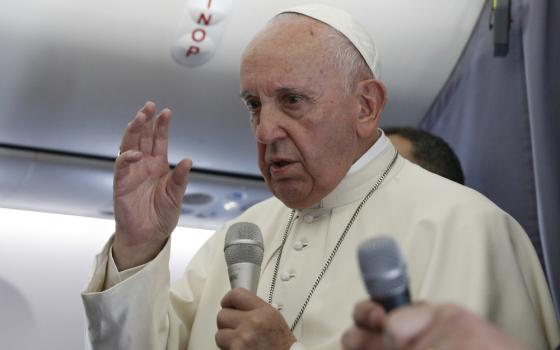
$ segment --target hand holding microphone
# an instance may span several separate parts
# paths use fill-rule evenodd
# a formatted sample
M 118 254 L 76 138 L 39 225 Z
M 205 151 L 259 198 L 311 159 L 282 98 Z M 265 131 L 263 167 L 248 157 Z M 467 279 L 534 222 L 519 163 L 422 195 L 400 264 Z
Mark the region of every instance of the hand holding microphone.
M 493 326 L 475 314 L 457 305 L 420 303 L 409 305 L 410 301 L 405 263 L 394 240 L 389 237 L 375 237 L 360 245 L 358 256 L 363 278 L 371 300 L 362 301 L 355 306 L 353 317 L 355 325 L 345 332 L 342 338 L 343 348 L 347 350 L 369 350 L 390 349 L 394 350 L 423 349 L 435 349 L 502 350 L 524 350 L 521 346 L 501 333 Z
M 288 349 L 296 340 L 280 312 L 256 295 L 264 249 L 262 236 L 259 228 L 255 224 L 243 222 L 234 224 L 227 230 L 224 246 L 224 251 L 232 290 L 225 295 L 221 302 L 222 308 L 217 317 L 218 330 L 215 336 L 216 345 L 222 349 Z
M 419 303 L 401 307 L 386 315 L 381 306 L 368 300 L 357 304 L 354 310 L 354 326 L 345 332 L 342 339 L 343 348 L 347 350 L 419 350 L 432 349 L 499 350 L 527 350 L 512 339 L 507 337 L 495 327 L 477 315 L 459 306 L 451 304 L 441 304 Z
M 408 280 L 406 272 L 406 265 L 396 242 L 388 236 L 378 236 L 363 242 L 358 249 L 358 260 L 364 282 L 371 299 L 363 301 L 356 305 L 353 316 L 354 326 L 345 332 L 341 341 L 345 349 L 385 349 L 384 329 L 387 313 L 400 306 L 408 304 L 410 300 L 408 289 Z

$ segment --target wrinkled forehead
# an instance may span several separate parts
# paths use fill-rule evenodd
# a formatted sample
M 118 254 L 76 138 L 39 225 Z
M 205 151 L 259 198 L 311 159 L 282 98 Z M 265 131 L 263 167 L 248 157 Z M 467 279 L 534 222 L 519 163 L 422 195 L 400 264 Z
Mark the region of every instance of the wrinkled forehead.
M 260 81 L 266 76 L 277 81 L 289 79 L 296 79 L 300 80 L 315 77 L 322 72 L 335 70 L 329 66 L 332 62 L 327 51 L 330 29 L 327 25 L 307 17 L 296 15 L 285 19 L 273 20 L 254 37 L 247 47 L 241 59 L 241 81 L 248 77 L 258 77 Z
M 319 30 L 312 25 L 296 26 L 285 26 L 281 24 L 272 27 L 257 38 L 249 45 L 242 59 L 240 73 L 241 92 L 248 91 L 257 95 L 262 94 L 273 96 L 276 91 L 283 89 L 307 89 L 317 91 L 334 75 L 339 73 L 330 67 L 332 60 L 328 59 L 326 54 L 320 54 L 325 51 L 324 44 L 321 40 L 314 40 L 320 35 Z
M 278 53 L 282 50 L 291 50 L 285 53 L 289 55 L 290 51 L 321 50 L 325 50 L 329 34 L 333 31 L 328 25 L 308 17 L 301 15 L 289 14 L 287 15 L 280 15 L 272 19 L 262 30 L 257 33 L 247 46 L 242 57 L 242 61 L 249 56 L 256 54 L 258 55 L 272 51 Z

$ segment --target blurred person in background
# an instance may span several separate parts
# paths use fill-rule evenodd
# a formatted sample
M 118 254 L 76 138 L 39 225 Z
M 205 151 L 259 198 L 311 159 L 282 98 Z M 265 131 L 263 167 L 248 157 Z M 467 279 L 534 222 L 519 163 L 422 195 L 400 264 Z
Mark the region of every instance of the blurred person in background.
M 451 147 L 440 137 L 423 130 L 411 127 L 388 127 L 383 129 L 386 134 L 402 156 L 410 161 L 419 165 L 427 170 L 456 182 L 460 184 L 464 184 L 464 176 L 459 159 Z

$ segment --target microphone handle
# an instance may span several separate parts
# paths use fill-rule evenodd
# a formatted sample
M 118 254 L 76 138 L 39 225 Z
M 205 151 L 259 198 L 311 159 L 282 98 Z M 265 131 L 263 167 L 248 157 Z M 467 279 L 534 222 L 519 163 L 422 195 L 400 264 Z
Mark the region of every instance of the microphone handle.
M 405 290 L 399 293 L 392 295 L 380 297 L 371 297 L 371 300 L 380 305 L 384 308 L 387 313 L 391 312 L 392 310 L 401 306 L 408 305 L 410 302 L 410 295 L 407 287 Z
M 253 292 L 256 293 L 259 279 L 260 275 L 260 266 L 252 263 L 239 263 L 228 266 L 228 273 L 231 286 L 232 289 L 237 288 L 244 288 Z

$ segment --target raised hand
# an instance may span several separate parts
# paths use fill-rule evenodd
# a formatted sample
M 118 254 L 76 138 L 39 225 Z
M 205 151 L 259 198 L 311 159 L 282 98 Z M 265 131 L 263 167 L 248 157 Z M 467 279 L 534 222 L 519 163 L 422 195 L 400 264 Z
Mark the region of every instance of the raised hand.
M 168 146 L 168 132 L 171 115 L 171 110 L 167 109 L 162 110 L 154 123 L 153 118 L 156 106 L 153 102 L 147 102 L 138 112 L 125 131 L 120 148 L 120 154 L 115 163 L 114 186 L 113 190 L 116 226 L 115 238 L 113 244 L 113 256 L 119 270 L 125 269 L 143 264 L 154 258 L 162 248 L 177 224 L 192 162 L 189 158 L 181 160 L 172 172 L 169 171 L 167 152 Z

